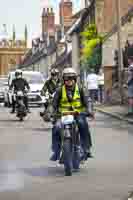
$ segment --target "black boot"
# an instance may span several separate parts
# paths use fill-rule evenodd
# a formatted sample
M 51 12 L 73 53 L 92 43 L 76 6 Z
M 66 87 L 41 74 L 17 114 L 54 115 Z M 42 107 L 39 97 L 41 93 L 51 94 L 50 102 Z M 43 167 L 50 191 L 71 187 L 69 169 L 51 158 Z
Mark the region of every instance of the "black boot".
M 26 103 L 25 106 L 27 113 L 31 113 L 31 112 L 28 105 Z
M 85 161 L 89 158 L 93 158 L 93 156 L 90 150 L 86 151 L 85 151 L 80 158 L 81 161 Z
M 16 112 L 13 110 L 9 113 L 14 114 Z
M 61 154 L 57 153 L 54 152 L 50 158 L 51 161 L 56 161 L 60 159 L 60 155 Z
M 31 112 L 28 107 L 27 112 L 27 113 L 31 113 Z
M 43 117 L 45 113 L 44 112 L 40 112 L 40 117 Z
M 13 107 L 10 113 L 12 114 L 15 113 L 15 109 Z
M 90 152 L 85 152 L 84 159 L 87 160 L 89 158 L 93 158 L 93 156 L 91 152 L 89 151 Z

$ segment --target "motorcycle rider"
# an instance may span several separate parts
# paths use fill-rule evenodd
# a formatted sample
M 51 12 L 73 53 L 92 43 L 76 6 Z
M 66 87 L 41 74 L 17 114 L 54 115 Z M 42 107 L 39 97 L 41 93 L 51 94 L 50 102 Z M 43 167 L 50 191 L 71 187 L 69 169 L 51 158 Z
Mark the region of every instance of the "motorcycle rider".
M 58 88 L 55 94 L 53 101 L 53 109 L 54 109 L 53 113 L 61 113 L 64 111 L 70 111 L 86 112 L 90 114 L 90 116 L 94 117 L 94 113 L 90 113 L 87 96 L 86 98 L 85 95 L 83 88 L 79 87 L 77 83 L 77 75 L 73 68 L 65 68 L 63 72 L 63 79 L 64 83 L 62 87 Z M 83 154 L 83 158 L 81 159 L 87 160 L 88 157 L 92 157 L 91 151 L 90 151 L 92 144 L 90 132 L 87 120 L 85 116 L 79 115 L 77 119 L 77 121 L 79 129 L 81 141 L 81 145 L 84 153 Z M 61 123 L 60 119 L 55 119 L 55 120 L 52 131 L 52 148 L 53 154 L 50 159 L 50 160 L 55 161 L 59 159 L 60 158 L 61 144 L 60 132 L 61 128 Z
M 30 87 L 28 83 L 22 76 L 22 71 L 20 70 L 16 70 L 15 73 L 15 77 L 12 81 L 11 86 L 10 84 L 9 90 L 10 90 L 14 89 L 14 93 L 15 93 L 20 90 L 24 92 L 25 92 L 25 89 L 30 90 Z M 28 98 L 26 94 L 24 97 L 24 103 L 27 110 L 27 112 L 31 113 L 30 112 L 28 105 Z M 12 98 L 12 109 L 11 113 L 15 113 L 15 105 L 16 103 L 13 96 Z
M 41 91 L 41 95 L 44 96 L 46 95 L 46 91 L 47 92 L 52 96 L 56 90 L 59 86 L 60 82 L 59 77 L 59 70 L 55 68 L 54 67 L 51 71 L 51 75 L 50 77 L 45 83 Z M 40 116 L 42 117 L 45 113 L 45 110 L 47 110 L 48 104 L 47 102 L 44 104 L 45 108 L 43 112 L 40 112 Z

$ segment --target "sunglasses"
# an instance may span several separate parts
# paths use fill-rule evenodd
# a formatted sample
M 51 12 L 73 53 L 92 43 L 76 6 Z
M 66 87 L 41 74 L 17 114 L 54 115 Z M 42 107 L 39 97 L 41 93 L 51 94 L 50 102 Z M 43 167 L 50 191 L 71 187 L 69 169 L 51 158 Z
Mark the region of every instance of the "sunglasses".
M 75 80 L 74 77 L 70 77 L 68 78 L 64 78 L 64 81 L 70 81 L 68 80 L 72 81 L 70 80 Z

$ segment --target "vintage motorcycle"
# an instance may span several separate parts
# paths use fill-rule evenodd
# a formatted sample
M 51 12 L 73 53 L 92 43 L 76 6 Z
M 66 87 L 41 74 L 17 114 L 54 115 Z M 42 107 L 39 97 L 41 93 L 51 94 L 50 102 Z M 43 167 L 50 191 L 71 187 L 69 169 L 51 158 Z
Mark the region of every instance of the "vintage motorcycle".
M 51 94 L 47 92 L 44 98 L 44 110 L 45 108 L 44 112 L 40 112 L 40 116 L 42 117 L 45 122 L 50 122 L 51 120 L 51 116 L 53 109 L 52 108 L 52 104 L 53 98 L 55 94 L 54 92 L 51 96 Z
M 62 149 L 61 156 L 60 160 L 63 160 L 64 168 L 66 177 L 67 176 L 71 176 L 73 170 L 79 170 L 80 166 L 81 157 L 81 153 L 80 136 L 78 126 L 76 120 L 76 119 L 78 115 L 83 115 L 88 118 L 88 114 L 84 112 L 82 113 L 80 113 L 72 111 L 64 113 L 61 117 L 61 121 L 62 127 L 61 133 Z
M 26 93 L 27 92 L 24 92 L 20 90 L 18 91 L 14 94 L 16 96 L 14 97 L 16 101 L 16 117 L 18 117 L 20 121 L 23 121 L 24 120 L 24 116 L 25 118 L 27 114 L 26 106 L 25 108 L 24 100 Z

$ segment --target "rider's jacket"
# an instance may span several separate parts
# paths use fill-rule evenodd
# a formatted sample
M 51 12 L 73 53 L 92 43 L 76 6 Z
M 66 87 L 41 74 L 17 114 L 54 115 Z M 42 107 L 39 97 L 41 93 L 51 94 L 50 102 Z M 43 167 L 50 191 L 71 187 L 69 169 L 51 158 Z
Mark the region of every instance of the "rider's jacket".
M 57 82 L 50 78 L 50 79 L 47 80 L 44 85 L 41 91 L 41 95 L 43 95 L 44 96 L 47 90 L 49 92 L 47 93 L 53 94 L 59 86 L 60 82 L 59 79 Z
M 62 86 L 62 96 L 60 102 L 59 108 L 59 112 L 63 113 L 69 111 L 74 111 L 81 112 L 85 111 L 85 108 L 82 102 L 81 103 L 81 99 L 78 86 L 76 83 L 73 95 L 71 100 L 70 101 L 68 96 L 67 98 L 67 93 L 65 85 Z
M 70 89 L 65 87 L 65 85 L 62 86 L 57 89 L 53 100 L 53 104 L 54 112 L 58 112 L 73 111 L 73 110 L 76 111 L 81 112 L 85 111 L 89 112 L 88 98 L 85 95 L 84 89 L 80 87 L 76 84 L 73 88 Z
M 9 88 L 10 90 L 14 89 L 14 91 L 19 91 L 20 90 L 25 91 L 23 90 L 28 89 L 29 91 L 30 87 L 28 83 L 25 79 L 21 78 L 17 78 L 19 79 L 13 79 L 11 84 Z

